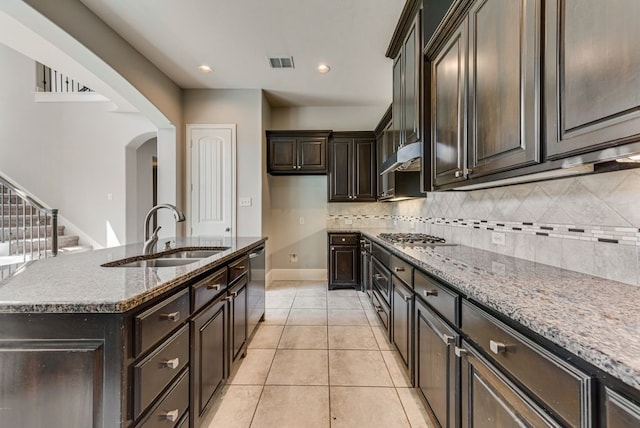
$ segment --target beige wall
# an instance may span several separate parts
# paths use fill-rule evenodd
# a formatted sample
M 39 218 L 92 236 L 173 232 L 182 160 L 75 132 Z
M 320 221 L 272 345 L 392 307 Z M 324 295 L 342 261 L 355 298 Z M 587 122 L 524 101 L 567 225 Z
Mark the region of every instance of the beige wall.
M 262 184 L 263 152 L 262 91 L 250 89 L 228 89 L 212 90 L 190 89 L 184 91 L 184 116 L 186 124 L 237 124 L 237 157 L 236 166 L 237 188 L 237 199 L 248 197 L 252 199 L 252 207 L 242 207 L 236 206 L 237 228 L 237 236 L 258 236 L 262 234 Z
M 272 129 L 284 130 L 288 129 L 299 130 L 303 130 L 324 129 L 336 131 L 345 131 L 374 130 L 386 110 L 389 106 L 364 106 L 326 107 L 318 106 L 316 107 L 285 107 L 273 108 L 272 113 Z

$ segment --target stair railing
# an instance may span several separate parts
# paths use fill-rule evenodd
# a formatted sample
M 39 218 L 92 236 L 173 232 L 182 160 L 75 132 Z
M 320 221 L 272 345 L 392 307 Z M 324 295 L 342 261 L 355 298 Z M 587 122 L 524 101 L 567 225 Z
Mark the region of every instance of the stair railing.
M 0 175 L 0 242 L 8 242 L 9 255 L 23 254 L 25 262 L 29 254 L 31 260 L 58 255 L 58 210 L 46 207 L 34 199 L 7 179 Z M 49 246 L 48 233 L 49 227 L 51 231 L 51 243 Z
M 37 63 L 36 75 L 36 85 L 42 92 L 63 93 L 88 93 L 93 92 L 93 90 L 77 81 L 41 63 Z

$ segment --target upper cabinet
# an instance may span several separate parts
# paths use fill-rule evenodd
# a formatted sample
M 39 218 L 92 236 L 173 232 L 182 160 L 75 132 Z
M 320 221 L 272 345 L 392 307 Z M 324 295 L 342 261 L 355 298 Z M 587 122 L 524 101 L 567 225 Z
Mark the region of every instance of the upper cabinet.
M 376 150 L 376 140 L 373 132 L 338 132 L 333 135 L 329 143 L 329 202 L 355 202 L 376 201 L 377 197 L 376 189 L 377 185 Z
M 540 162 L 539 109 L 539 45 L 537 37 L 540 26 L 540 0 L 479 0 L 474 2 L 462 21 L 434 55 L 431 65 L 431 119 L 434 160 L 434 183 L 436 187 L 533 164 Z
M 311 175 L 327 173 L 327 165 L 326 154 L 328 137 L 331 131 L 267 131 L 267 164 L 269 173 L 275 175 L 286 175 L 290 174 L 299 175 L 306 174 Z
M 393 72 L 392 127 L 392 139 L 394 148 L 421 141 L 422 137 L 421 96 L 421 75 L 422 53 L 421 32 L 422 28 L 421 11 L 421 1 L 415 0 L 408 0 L 403 11 L 386 54 L 386 56 L 394 60 Z
M 552 159 L 569 156 L 640 139 L 640 51 L 637 44 L 640 39 L 640 2 L 633 0 L 610 1 L 590 0 L 548 0 L 545 6 L 545 106 L 547 156 Z

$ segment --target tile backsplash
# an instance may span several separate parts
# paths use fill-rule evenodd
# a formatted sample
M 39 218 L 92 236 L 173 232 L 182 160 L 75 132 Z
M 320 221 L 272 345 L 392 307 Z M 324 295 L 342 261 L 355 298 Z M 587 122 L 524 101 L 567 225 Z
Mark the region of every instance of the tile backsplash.
M 640 285 L 640 170 L 627 170 L 614 172 L 465 192 L 445 192 L 429 193 L 426 198 L 387 204 L 339 204 L 353 207 L 330 206 L 327 224 L 332 226 L 343 225 L 346 219 L 352 220 L 354 227 L 394 227 L 400 230 L 413 230 L 444 237 L 448 241 L 632 284 Z M 504 234 L 504 245 L 493 244 L 492 237 L 496 234 Z

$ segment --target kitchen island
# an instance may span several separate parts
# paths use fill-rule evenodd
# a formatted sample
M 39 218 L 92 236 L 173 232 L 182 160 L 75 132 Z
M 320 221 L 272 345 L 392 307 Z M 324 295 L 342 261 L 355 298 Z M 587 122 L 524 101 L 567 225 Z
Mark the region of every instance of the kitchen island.
M 31 262 L 16 275 L 2 281 L 0 287 L 0 421 L 8 426 L 122 427 L 133 426 L 196 426 L 207 411 L 234 364 L 246 351 L 246 343 L 257 323 L 264 315 L 264 238 L 175 238 L 174 249 L 160 254 L 171 254 L 179 250 L 216 249 L 215 254 L 177 266 L 163 267 L 102 267 L 120 259 L 124 262 L 140 260 L 142 245 L 136 244 Z
M 362 244 L 372 246 L 369 255 L 374 271 L 362 273 L 374 283 L 388 278 L 386 291 L 369 290 L 375 309 L 388 324 L 389 339 L 400 349 L 402 345 L 408 348 L 406 364 L 408 372 L 416 387 L 423 390 L 425 402 L 442 425 L 461 419 L 463 424 L 477 424 L 470 403 L 481 398 L 475 397 L 481 384 L 493 387 L 504 379 L 504 389 L 493 393 L 506 394 L 505 389 L 524 390 L 525 394 L 495 405 L 508 407 L 525 396 L 522 408 L 511 407 L 511 411 L 528 411 L 535 407 L 543 415 L 540 420 L 531 417 L 528 422 L 574 426 L 626 426 L 620 420 L 640 421 L 638 402 L 640 397 L 640 317 L 636 308 L 640 300 L 640 288 L 634 286 L 460 245 L 429 246 L 395 245 L 379 238 L 379 234 L 390 230 L 372 229 L 331 228 L 330 233 L 361 233 Z M 448 355 L 445 366 L 438 366 L 429 355 L 439 341 L 444 347 L 430 356 L 439 358 Z M 425 371 L 447 373 L 436 380 L 425 375 Z M 483 372 L 480 365 L 493 368 Z M 436 407 L 443 402 L 448 404 L 441 409 Z M 445 379 L 449 384 L 434 384 Z M 385 269 L 385 258 L 391 261 Z M 398 329 L 398 322 L 406 324 Z

